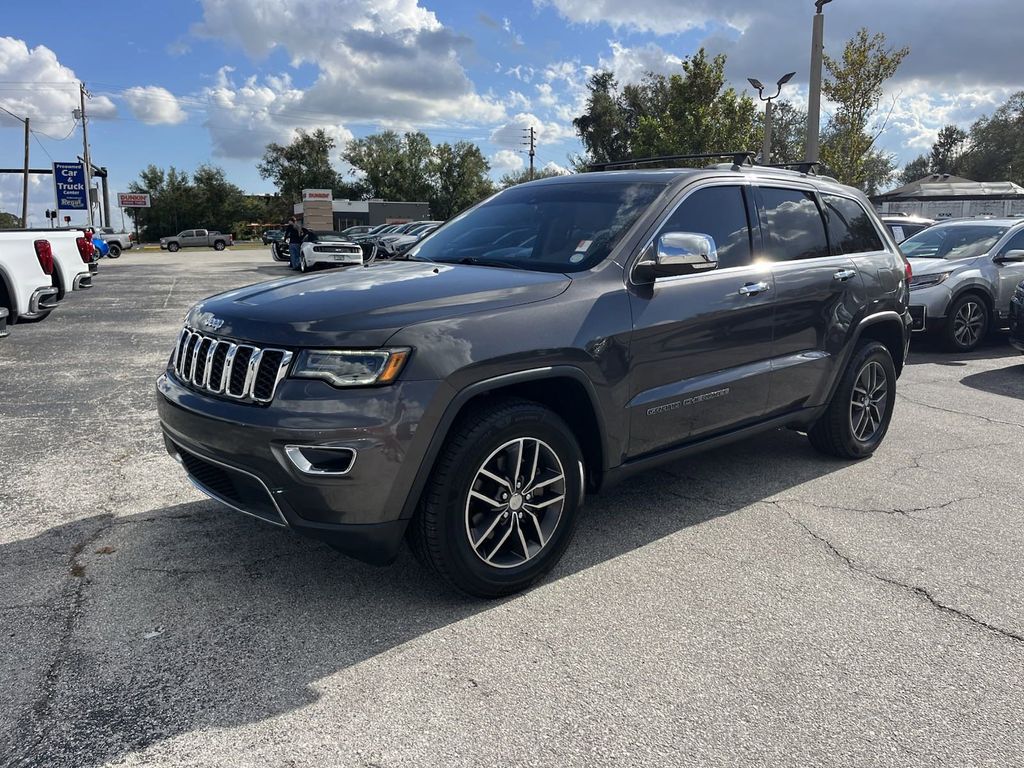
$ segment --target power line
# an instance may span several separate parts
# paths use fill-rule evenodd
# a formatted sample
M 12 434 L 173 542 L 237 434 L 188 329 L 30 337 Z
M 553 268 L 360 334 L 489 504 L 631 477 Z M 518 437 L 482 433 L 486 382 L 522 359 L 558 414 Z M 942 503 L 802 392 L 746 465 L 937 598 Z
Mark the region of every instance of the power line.
M 42 143 L 38 137 L 40 133 L 32 129 L 30 132 L 33 137 L 36 141 L 39 146 L 49 158 L 54 163 L 54 159 Z

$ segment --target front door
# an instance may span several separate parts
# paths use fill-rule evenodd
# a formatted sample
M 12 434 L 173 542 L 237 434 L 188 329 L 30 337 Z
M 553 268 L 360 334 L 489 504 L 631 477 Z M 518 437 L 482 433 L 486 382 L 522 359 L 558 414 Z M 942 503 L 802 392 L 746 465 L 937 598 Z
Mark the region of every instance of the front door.
M 1002 264 L 996 264 L 998 279 L 996 302 L 996 310 L 998 318 L 993 320 L 997 324 L 1003 324 L 1007 321 L 1010 302 L 1017 285 L 1024 281 L 1024 263 L 1018 262 L 1007 262 Z M 997 257 L 1015 250 L 1024 250 L 1024 230 L 1019 230 L 998 250 Z
M 704 186 L 686 194 L 655 235 L 671 232 L 689 232 L 710 235 L 716 246 L 720 265 L 713 271 L 665 278 L 629 287 L 634 328 L 630 348 L 633 388 L 628 406 L 630 426 L 629 456 L 637 457 L 760 419 L 767 403 L 772 335 L 773 282 L 769 267 L 753 264 L 754 238 L 750 217 L 753 212 L 749 187 L 733 184 Z

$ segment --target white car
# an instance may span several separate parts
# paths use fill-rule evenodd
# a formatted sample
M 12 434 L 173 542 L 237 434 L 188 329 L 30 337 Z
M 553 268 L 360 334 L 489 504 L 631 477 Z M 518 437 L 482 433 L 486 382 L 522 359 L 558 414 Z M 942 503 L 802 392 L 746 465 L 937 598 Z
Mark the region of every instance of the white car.
M 363 263 L 363 251 L 361 246 L 348 240 L 341 232 L 318 231 L 310 233 L 300 247 L 300 270 L 305 273 L 317 267 L 350 265 Z
M 0 306 L 8 310 L 7 322 L 43 320 L 56 306 L 58 301 L 58 288 L 52 284 L 55 264 L 51 243 L 42 233 L 23 230 L 0 231 Z

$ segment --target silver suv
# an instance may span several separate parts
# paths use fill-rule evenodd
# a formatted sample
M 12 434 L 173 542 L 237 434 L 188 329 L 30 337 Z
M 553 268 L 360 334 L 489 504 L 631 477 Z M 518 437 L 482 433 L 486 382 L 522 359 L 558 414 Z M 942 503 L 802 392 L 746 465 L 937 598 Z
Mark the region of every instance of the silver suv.
M 913 268 L 911 286 L 910 309 L 915 331 L 933 331 L 941 335 L 949 349 L 964 352 L 975 349 L 990 330 L 1008 324 L 1010 302 L 1016 287 L 1024 278 L 1024 219 L 970 219 L 939 223 L 900 243 L 900 248 L 909 259 Z

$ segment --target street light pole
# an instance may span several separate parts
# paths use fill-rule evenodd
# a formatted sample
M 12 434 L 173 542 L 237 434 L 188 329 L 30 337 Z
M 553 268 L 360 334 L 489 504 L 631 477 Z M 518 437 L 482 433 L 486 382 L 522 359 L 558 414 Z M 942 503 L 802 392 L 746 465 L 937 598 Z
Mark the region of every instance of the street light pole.
M 819 161 L 820 111 L 823 56 L 824 22 L 823 6 L 833 0 L 815 0 L 816 13 L 813 19 L 809 89 L 807 129 L 805 144 L 805 154 L 807 162 L 815 162 Z
M 761 161 L 762 165 L 769 165 L 771 160 L 773 102 L 781 93 L 781 88 L 794 77 L 796 73 L 788 73 L 778 80 L 776 95 L 764 97 L 765 86 L 758 80 L 750 77 L 748 81 L 758 92 L 759 99 L 766 102 L 766 108 L 764 130 L 764 138 Z

